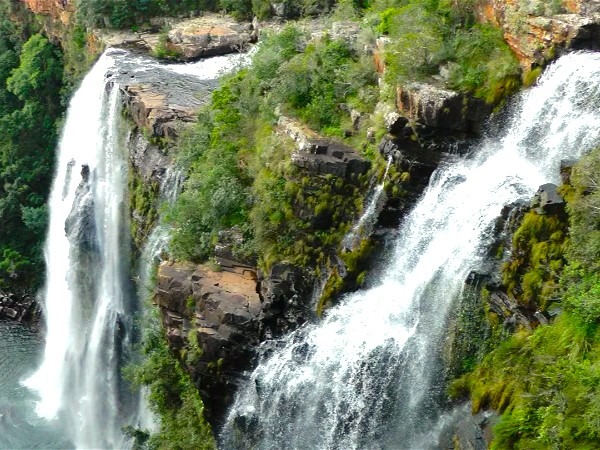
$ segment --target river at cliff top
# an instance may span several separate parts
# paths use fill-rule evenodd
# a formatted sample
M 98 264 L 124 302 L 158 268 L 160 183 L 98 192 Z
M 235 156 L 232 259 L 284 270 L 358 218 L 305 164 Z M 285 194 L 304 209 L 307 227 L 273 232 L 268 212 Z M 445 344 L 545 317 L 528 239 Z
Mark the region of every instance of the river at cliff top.
M 38 417 L 35 411 L 37 397 L 28 389 L 21 385 L 20 381 L 26 378 L 34 372 L 39 364 L 43 348 L 43 340 L 39 335 L 26 327 L 15 323 L 0 322 L 0 449 L 27 449 L 72 448 L 72 444 L 64 438 L 64 434 L 61 430 L 59 421 L 50 422 Z

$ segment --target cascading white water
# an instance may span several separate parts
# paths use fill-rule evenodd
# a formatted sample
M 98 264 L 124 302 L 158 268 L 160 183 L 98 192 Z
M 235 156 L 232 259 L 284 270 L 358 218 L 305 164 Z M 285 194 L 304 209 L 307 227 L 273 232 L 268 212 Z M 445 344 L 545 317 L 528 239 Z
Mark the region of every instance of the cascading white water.
M 71 100 L 58 152 L 57 170 L 50 198 L 50 223 L 45 251 L 47 280 L 44 292 L 47 335 L 43 362 L 37 372 L 23 383 L 39 393 L 38 414 L 48 419 L 58 419 L 76 448 L 124 448 L 128 446 L 122 432 L 124 425 L 151 429 L 153 420 L 140 393 L 133 392 L 123 380 L 120 371 L 132 352 L 133 316 L 139 304 L 131 274 L 131 258 L 126 200 L 128 162 L 126 124 L 121 123 L 122 100 L 118 83 L 120 78 L 148 80 L 174 90 L 175 102 L 187 101 L 190 107 L 203 103 L 197 96 L 214 88 L 217 77 L 246 61 L 242 54 L 208 59 L 189 65 L 163 65 L 143 56 L 134 56 L 124 51 L 110 49 L 101 56 Z M 158 228 L 146 246 L 145 256 L 149 265 L 165 246 L 166 229 Z M 172 201 L 180 187 L 182 175 L 168 171 L 160 193 L 165 201 Z M 144 277 L 150 272 L 146 266 Z
M 548 69 L 537 86 L 525 93 L 514 109 L 503 137 L 486 139 L 473 157 L 444 162 L 433 176 L 423 196 L 402 224 L 394 253 L 378 285 L 348 296 L 339 306 L 329 311 L 321 323 L 308 325 L 279 342 L 261 361 L 237 396 L 221 435 L 222 448 L 288 449 L 425 448 L 437 446 L 432 430 L 443 396 L 439 360 L 447 315 L 468 273 L 481 265 L 494 223 L 503 206 L 521 199 L 529 200 L 540 184 L 559 181 L 559 164 L 562 159 L 576 158 L 600 143 L 600 54 L 572 54 L 563 57 Z
M 367 207 L 355 225 L 342 241 L 342 248 L 353 251 L 360 242 L 362 238 L 370 235 L 377 219 L 379 213 L 383 207 L 386 199 L 384 189 L 388 172 L 392 162 L 391 156 L 388 160 L 384 174 L 381 183 L 377 185 L 370 197 Z
M 154 291 L 154 286 L 152 280 L 152 273 L 157 264 L 163 259 L 163 255 L 168 251 L 168 244 L 170 236 L 170 227 L 160 221 L 154 228 L 148 237 L 139 260 L 138 275 L 138 300 L 141 305 L 145 304 Z M 161 181 L 159 196 L 160 204 L 173 204 L 181 190 L 184 179 L 183 173 L 179 170 L 168 168 Z M 156 419 L 150 410 L 146 400 L 149 393 L 146 389 L 143 389 L 137 410 L 137 427 L 143 430 L 154 431 L 157 426 Z M 144 310 L 141 315 L 145 316 L 142 323 L 153 323 L 151 318 L 145 315 L 149 312 Z
M 123 385 L 119 371 L 122 353 L 128 349 L 131 317 L 128 310 L 131 291 L 128 279 L 129 247 L 124 198 L 127 166 L 123 133 L 120 127 L 121 107 L 119 87 L 115 84 L 107 84 L 106 75 L 116 62 L 106 53 L 99 60 L 72 99 L 59 149 L 58 168 L 50 199 L 50 225 L 46 247 L 47 283 L 45 291 L 47 331 L 45 357 L 39 370 L 25 383 L 40 393 L 41 400 L 37 409 L 40 415 L 49 419 L 59 415 L 71 431 L 73 442 L 78 448 L 122 448 L 124 444 L 121 429 L 132 412 L 127 406 L 132 397 Z

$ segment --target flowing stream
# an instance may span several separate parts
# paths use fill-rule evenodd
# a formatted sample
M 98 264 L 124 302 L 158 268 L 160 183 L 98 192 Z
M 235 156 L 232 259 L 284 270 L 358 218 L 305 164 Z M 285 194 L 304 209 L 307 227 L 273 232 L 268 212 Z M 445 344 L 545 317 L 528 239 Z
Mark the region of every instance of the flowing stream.
M 480 267 L 493 232 L 493 224 L 503 206 L 518 200 L 529 200 L 540 185 L 549 182 L 559 183 L 560 160 L 575 158 L 600 144 L 600 55 L 581 53 L 564 56 L 545 72 L 537 86 L 524 93 L 513 108 L 502 135 L 485 139 L 472 156 L 443 162 L 435 173 L 422 197 L 402 223 L 393 254 L 379 280 L 373 287 L 349 295 L 319 323 L 307 325 L 277 343 L 274 351 L 267 352 L 247 382 L 239 391 L 221 435 L 221 448 L 292 449 L 394 449 L 435 448 L 438 444 L 433 427 L 442 410 L 445 397 L 440 357 L 443 350 L 445 326 L 449 311 L 469 271 Z
M 50 198 L 50 223 L 45 251 L 47 267 L 47 282 L 43 293 L 47 331 L 43 358 L 38 370 L 23 383 L 39 395 L 36 412 L 50 424 L 59 424 L 64 433 L 60 447 L 119 449 L 129 447 L 121 429 L 127 425 L 151 427 L 152 421 L 140 392 L 134 392 L 120 373 L 132 354 L 134 342 L 134 318 L 140 311 L 140 290 L 136 292 L 129 234 L 129 213 L 127 205 L 127 182 L 128 160 L 127 148 L 128 124 L 122 117 L 123 102 L 120 84 L 124 80 L 151 78 L 163 86 L 168 85 L 170 95 L 188 96 L 210 92 L 223 70 L 230 70 L 245 57 L 241 55 L 214 58 L 187 65 L 164 66 L 148 58 L 110 49 L 100 57 L 71 100 L 57 156 L 57 169 Z M 148 272 L 147 263 L 158 256 L 164 244 L 165 230 L 158 229 L 148 243 L 140 264 L 145 276 Z M 182 178 L 167 171 L 161 194 L 167 202 L 175 196 Z M 198 106 L 205 100 L 194 97 L 194 105 Z
M 345 250 L 354 250 L 360 243 L 363 238 L 371 235 L 374 226 L 377 221 L 378 216 L 386 201 L 386 196 L 384 190 L 386 180 L 392 161 L 391 156 L 388 160 L 381 183 L 376 186 L 371 195 L 367 203 L 367 207 L 351 230 L 344 238 L 341 245 Z

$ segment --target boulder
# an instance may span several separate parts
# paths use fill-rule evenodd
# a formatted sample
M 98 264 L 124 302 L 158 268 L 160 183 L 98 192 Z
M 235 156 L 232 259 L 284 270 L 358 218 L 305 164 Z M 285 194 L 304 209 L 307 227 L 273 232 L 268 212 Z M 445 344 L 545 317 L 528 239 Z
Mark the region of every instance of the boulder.
M 352 148 L 340 142 L 330 139 L 325 139 L 295 120 L 282 116 L 278 120 L 278 133 L 287 135 L 296 142 L 296 149 L 292 154 L 292 163 L 296 166 L 318 175 L 331 174 L 350 180 L 356 179 L 360 175 L 368 172 L 371 166 L 370 162 L 362 157 Z
M 252 23 L 238 22 L 231 18 L 225 16 L 213 14 L 207 14 L 201 17 L 184 21 L 174 25 L 168 34 L 169 47 L 180 55 L 179 59 L 189 61 L 209 56 L 220 55 L 244 50 L 248 44 L 256 41 L 258 30 L 255 30 Z
M 539 187 L 532 201 L 531 207 L 535 209 L 536 213 L 541 214 L 553 214 L 555 215 L 564 214 L 566 205 L 565 201 L 562 196 L 558 191 L 558 186 L 548 183 Z
M 250 43 L 256 42 L 258 35 L 258 22 L 239 22 L 228 16 L 219 14 L 206 13 L 203 16 L 189 19 L 154 19 L 151 29 L 138 32 L 108 29 L 94 30 L 94 37 L 106 47 L 126 48 L 148 53 L 158 54 L 166 48 L 177 60 L 187 62 L 210 56 L 222 55 L 246 50 Z M 158 29 L 165 27 L 170 29 L 165 38 Z
M 424 83 L 411 83 L 404 86 L 397 86 L 396 99 L 398 113 L 411 121 L 432 128 L 477 134 L 481 133 L 483 123 L 491 112 L 491 107 L 481 100 L 465 94 Z
M 12 293 L 7 293 L 0 291 L 0 320 L 9 320 L 19 322 L 28 325 L 36 327 L 40 325 L 42 310 L 40 303 L 34 298 L 26 294 L 19 295 Z

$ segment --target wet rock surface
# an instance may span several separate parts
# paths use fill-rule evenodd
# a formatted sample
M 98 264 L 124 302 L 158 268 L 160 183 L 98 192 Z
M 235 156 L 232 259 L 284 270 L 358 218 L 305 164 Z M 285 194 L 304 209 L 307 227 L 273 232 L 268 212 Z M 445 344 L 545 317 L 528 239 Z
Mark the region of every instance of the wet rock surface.
M 109 78 L 118 84 L 123 95 L 124 106 L 134 122 L 138 127 L 145 130 L 155 138 L 176 138 L 181 127 L 196 120 L 196 114 L 200 107 L 208 102 L 210 98 L 209 93 L 216 88 L 218 84 L 216 78 L 198 77 L 172 68 L 153 59 L 124 50 L 113 50 L 111 54 L 118 62 L 119 69 L 112 73 L 107 74 Z
M 167 169 L 172 166 L 171 160 L 165 152 L 158 146 L 149 142 L 140 130 L 135 130 L 131 132 L 128 141 L 128 149 L 129 159 L 132 165 L 137 171 L 144 181 L 148 182 L 153 181 L 161 182 Z
M 256 348 L 262 340 L 279 336 L 298 327 L 305 321 L 310 319 L 306 302 L 312 291 L 312 284 L 302 269 L 284 264 L 276 264 L 267 276 L 257 273 L 256 268 L 225 259 L 220 259 L 221 271 L 215 271 L 204 265 L 196 266 L 170 262 L 162 263 L 159 269 L 155 300 L 160 308 L 163 323 L 166 329 L 170 348 L 176 352 L 186 351 L 188 355 L 197 350 L 199 356 L 183 361 L 199 389 L 206 407 L 208 420 L 216 427 L 220 424 L 236 390 L 237 385 L 245 371 L 252 368 Z
M 535 210 L 537 214 L 543 215 L 547 214 L 558 215 L 564 215 L 566 212 L 566 203 L 562 196 L 559 192 L 559 188 L 555 184 L 549 183 L 540 186 L 532 201 L 531 207 Z
M 40 303 L 33 297 L 27 294 L 19 295 L 12 293 L 5 293 L 0 290 L 0 320 L 8 320 L 30 325 L 39 325 L 42 315 L 42 309 Z

